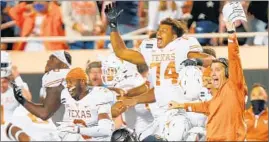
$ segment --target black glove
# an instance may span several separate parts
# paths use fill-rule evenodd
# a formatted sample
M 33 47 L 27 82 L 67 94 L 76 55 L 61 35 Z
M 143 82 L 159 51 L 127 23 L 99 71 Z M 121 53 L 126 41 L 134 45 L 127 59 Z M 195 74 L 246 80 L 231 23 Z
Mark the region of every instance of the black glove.
M 24 105 L 25 101 L 25 99 L 22 94 L 22 90 L 18 87 L 20 86 L 18 86 L 13 82 L 11 83 L 13 87 L 14 96 L 18 102 L 22 105 Z
M 105 13 L 110 27 L 111 29 L 111 31 L 117 31 L 117 19 L 119 15 L 123 12 L 123 10 L 122 8 L 119 12 L 117 11 L 115 2 L 111 3 L 113 4 L 108 4 L 105 9 Z
M 201 59 L 187 59 L 183 61 L 180 65 L 189 66 L 203 66 L 203 63 Z

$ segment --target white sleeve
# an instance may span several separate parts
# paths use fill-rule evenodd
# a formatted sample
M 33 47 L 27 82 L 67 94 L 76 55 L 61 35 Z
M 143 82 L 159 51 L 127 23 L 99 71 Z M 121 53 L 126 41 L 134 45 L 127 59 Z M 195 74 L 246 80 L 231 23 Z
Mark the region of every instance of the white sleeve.
M 44 97 L 45 99 L 46 95 L 46 91 L 44 87 L 41 87 L 40 90 L 40 97 Z
M 65 81 L 65 77 L 67 73 L 67 71 L 63 70 L 59 71 L 51 71 L 45 74 L 42 79 L 42 87 L 56 87 L 64 83 Z
M 89 127 L 81 128 L 80 129 L 80 134 L 94 137 L 111 136 L 111 135 L 114 130 L 114 124 L 112 120 L 108 119 L 102 119 L 98 121 L 98 126 Z
M 189 46 L 189 51 L 198 52 L 202 52 L 203 51 L 202 47 L 196 38 L 192 37 L 190 37 L 188 38 Z
M 98 114 L 105 113 L 110 114 L 111 112 L 111 106 L 109 102 L 105 104 L 102 104 L 98 105 Z

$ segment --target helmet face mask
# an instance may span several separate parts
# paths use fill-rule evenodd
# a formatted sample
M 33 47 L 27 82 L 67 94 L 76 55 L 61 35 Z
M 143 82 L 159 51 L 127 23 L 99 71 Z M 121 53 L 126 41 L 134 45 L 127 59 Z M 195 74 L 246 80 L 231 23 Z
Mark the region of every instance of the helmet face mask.
M 119 78 L 121 74 L 120 75 L 120 71 L 123 66 L 123 65 L 120 59 L 118 59 L 114 54 L 109 56 L 104 60 L 102 62 L 102 77 L 101 77 L 104 84 L 108 86 L 115 86 L 115 85 L 117 82 L 117 78 Z
M 115 130 L 112 135 L 111 137 L 111 141 L 116 142 L 135 142 L 139 141 L 137 136 L 136 132 L 127 128 L 120 128 L 122 129 Z
M 117 73 L 118 70 L 116 68 L 112 67 L 102 67 L 102 80 L 104 84 L 110 86 L 114 86 L 115 82 L 115 80 Z

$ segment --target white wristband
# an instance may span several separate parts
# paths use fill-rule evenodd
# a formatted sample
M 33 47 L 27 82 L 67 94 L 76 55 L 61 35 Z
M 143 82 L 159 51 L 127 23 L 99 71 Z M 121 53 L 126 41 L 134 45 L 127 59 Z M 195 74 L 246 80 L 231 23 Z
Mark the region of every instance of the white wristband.
M 15 78 L 15 82 L 17 86 L 18 85 L 20 87 L 21 87 L 25 84 L 24 83 L 21 77 L 21 76 L 19 76 Z
M 12 134 L 12 128 L 15 127 L 12 123 L 11 126 L 10 125 L 7 135 L 8 135 L 8 139 L 9 137 L 10 139 L 15 141 L 15 139 Z

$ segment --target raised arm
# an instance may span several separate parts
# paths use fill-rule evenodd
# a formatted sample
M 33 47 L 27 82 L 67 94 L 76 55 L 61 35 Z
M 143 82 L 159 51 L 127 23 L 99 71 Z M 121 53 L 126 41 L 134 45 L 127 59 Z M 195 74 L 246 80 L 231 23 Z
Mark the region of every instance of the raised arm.
M 240 89 L 244 89 L 245 81 L 243 72 L 242 68 L 241 61 L 239 53 L 239 46 L 235 32 L 235 29 L 233 23 L 228 22 L 226 23 L 226 27 L 227 29 L 229 34 L 228 37 L 228 51 L 229 69 L 229 80 L 230 80 Z
M 48 119 L 57 111 L 61 104 L 61 100 L 60 99 L 61 93 L 64 87 L 61 85 L 57 87 L 52 87 L 46 88 L 47 95 L 45 99 L 43 104 L 36 104 L 32 102 L 25 100 L 25 99 L 22 95 L 22 91 L 17 87 L 19 86 L 13 85 L 15 98 L 16 98 L 18 102 L 24 106 L 29 112 L 43 120 L 47 120 Z
M 117 57 L 126 61 L 130 62 L 134 64 L 145 64 L 145 60 L 142 54 L 137 51 L 130 49 L 127 48 L 118 31 L 117 30 L 117 18 L 123 10 L 122 10 L 118 12 L 116 8 L 115 3 L 111 3 L 113 4 L 108 4 L 105 9 L 105 13 L 108 21 L 108 24 L 111 30 L 110 37 L 111 43 L 114 51 Z

